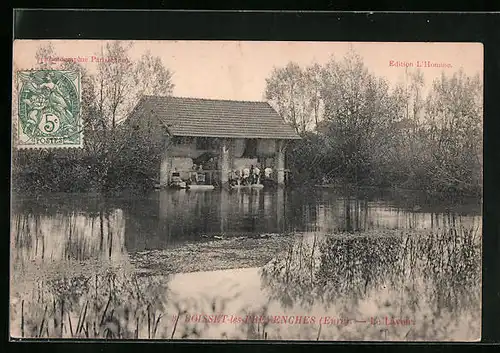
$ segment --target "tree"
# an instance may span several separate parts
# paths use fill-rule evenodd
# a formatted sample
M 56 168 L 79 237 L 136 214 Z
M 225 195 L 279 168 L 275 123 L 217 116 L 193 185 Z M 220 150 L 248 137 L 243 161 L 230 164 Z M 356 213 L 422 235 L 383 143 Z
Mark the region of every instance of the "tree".
M 116 42 L 108 42 L 102 49 L 98 57 L 115 59 L 111 61 L 99 61 L 96 73 L 88 70 L 80 63 L 69 61 L 51 63 L 42 59 L 57 56 L 54 47 L 51 43 L 39 47 L 36 54 L 39 69 L 54 69 L 78 71 L 81 76 L 81 115 L 84 132 L 84 149 L 13 151 L 13 173 L 20 176 L 24 174 L 25 178 L 18 177 L 16 184 L 19 188 L 31 188 L 35 186 L 43 189 L 68 191 L 93 189 L 104 191 L 118 184 L 123 184 L 120 179 L 128 179 L 128 175 L 153 174 L 158 170 L 147 171 L 151 164 L 141 162 L 154 160 L 151 156 L 153 145 L 143 138 L 139 138 L 125 126 L 119 126 L 118 122 L 129 114 L 136 102 L 137 97 L 143 94 L 168 95 L 172 92 L 171 72 L 164 67 L 160 59 L 147 53 L 136 63 L 131 60 L 129 55 L 130 43 Z M 135 143 L 132 150 L 129 145 Z
M 35 54 L 35 58 L 37 63 L 37 68 L 42 69 L 50 69 L 54 68 L 55 65 L 59 65 L 61 63 L 55 63 L 50 61 L 49 59 L 55 57 L 56 55 L 55 49 L 52 43 L 51 42 L 47 43 L 47 44 L 39 46 Z
M 49 59 L 57 56 L 53 44 L 49 42 L 38 47 L 35 54 L 36 62 L 34 69 L 75 71 L 79 73 L 81 81 L 81 99 L 80 122 L 85 123 L 79 127 L 84 130 L 84 149 L 52 149 L 14 150 L 12 155 L 13 161 L 13 175 L 16 181 L 14 185 L 17 189 L 27 189 L 40 188 L 48 190 L 54 189 L 65 190 L 81 190 L 84 184 L 88 184 L 90 179 L 90 171 L 86 162 L 88 153 L 88 146 L 92 145 L 94 138 L 87 128 L 87 122 L 91 121 L 92 106 L 94 98 L 91 93 L 93 89 L 92 74 L 80 63 L 72 61 L 53 61 Z
M 305 93 L 310 105 L 308 111 L 311 111 L 313 115 L 315 129 L 317 129 L 322 116 L 321 81 L 321 66 L 316 63 L 305 69 Z
M 128 53 L 132 47 L 132 43 L 124 43 L 120 41 L 108 42 L 101 50 L 101 52 L 98 56 L 102 58 L 113 58 L 113 61 L 100 61 L 98 64 L 98 71 L 96 77 L 98 92 L 98 105 L 100 115 L 107 118 L 111 124 L 111 128 L 115 129 L 117 121 L 125 116 L 131 109 L 132 103 L 130 97 L 133 85 L 133 64 Z
M 301 183 L 308 181 L 331 182 L 340 179 L 346 182 L 363 185 L 392 186 L 424 190 L 434 194 L 444 192 L 458 194 L 480 194 L 482 182 L 482 83 L 478 76 L 470 77 L 459 71 L 450 76 L 444 74 L 433 83 L 429 93 L 424 95 L 425 82 L 423 74 L 420 70 L 411 71 L 407 70 L 405 80 L 391 87 L 385 78 L 378 77 L 368 71 L 361 58 L 352 48 L 343 59 L 337 61 L 333 56 L 324 66 L 314 65 L 303 69 L 293 62 L 282 68 L 275 68 L 271 76 L 267 81 L 266 96 L 291 125 L 302 135 L 303 139 L 290 147 L 288 157 L 289 165 L 295 174 L 293 179 Z M 313 134 L 307 131 L 305 121 L 317 127 Z
M 136 101 L 145 95 L 150 95 L 167 96 L 171 95 L 174 87 L 172 80 L 172 72 L 165 67 L 162 62 L 160 57 L 152 55 L 150 51 L 147 51 L 137 63 L 134 68 L 133 78 L 134 82 L 135 92 L 134 91 Z
M 424 77 L 422 72 L 419 68 L 409 74 L 410 80 L 410 94 L 408 99 L 411 100 L 412 106 L 412 115 L 413 125 L 414 127 L 420 123 L 421 123 L 420 118 L 421 119 L 424 106 L 424 98 L 422 92 L 422 90 L 425 85 Z
M 479 76 L 469 77 L 461 70 L 450 77 L 443 74 L 440 78 L 434 81 L 432 89 L 427 98 L 425 108 L 425 115 L 427 126 L 427 137 L 429 146 L 432 152 L 433 161 L 431 179 L 437 185 L 443 186 L 454 191 L 462 191 L 466 189 L 478 191 L 482 184 L 482 144 L 478 142 L 482 141 L 482 85 Z
M 285 120 L 295 129 L 298 134 L 303 134 L 312 128 L 313 118 L 312 109 L 307 92 L 306 76 L 304 72 L 297 63 L 290 62 L 285 68 L 274 68 L 270 78 L 266 79 L 266 88 L 265 97 L 269 102 Z
M 370 172 L 371 158 L 373 143 L 377 137 L 383 119 L 391 116 L 387 112 L 388 86 L 384 80 L 378 80 L 370 74 L 364 65 L 361 57 L 351 50 L 342 61 L 337 61 L 333 58 L 327 63 L 323 71 L 321 96 L 324 103 L 324 117 L 329 123 L 329 140 L 335 151 L 339 154 L 341 166 L 344 166 L 343 175 L 347 179 L 356 183 L 362 178 L 367 177 Z

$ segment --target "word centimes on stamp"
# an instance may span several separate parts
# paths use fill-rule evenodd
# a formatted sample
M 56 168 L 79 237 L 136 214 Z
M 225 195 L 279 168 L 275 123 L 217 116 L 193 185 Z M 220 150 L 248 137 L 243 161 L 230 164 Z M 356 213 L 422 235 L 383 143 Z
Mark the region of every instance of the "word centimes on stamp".
M 83 138 L 80 111 L 81 88 L 79 72 L 54 70 L 32 70 L 17 72 L 18 84 L 18 104 L 17 127 L 15 144 L 16 148 L 83 148 Z

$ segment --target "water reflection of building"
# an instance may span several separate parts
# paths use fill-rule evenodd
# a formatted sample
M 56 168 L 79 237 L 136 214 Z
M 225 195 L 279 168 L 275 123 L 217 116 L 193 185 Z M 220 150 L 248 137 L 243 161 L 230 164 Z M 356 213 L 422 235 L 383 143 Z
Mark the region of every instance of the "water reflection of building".
M 164 190 L 156 192 L 149 199 L 128 206 L 126 237 L 127 249 L 140 249 L 163 248 L 173 243 L 184 240 L 195 240 L 217 235 L 230 236 L 264 233 L 281 233 L 287 231 L 285 190 L 280 188 L 275 190 L 261 190 L 257 189 L 239 190 L 192 191 L 188 190 Z
M 338 230 L 399 229 L 416 229 L 445 227 L 458 222 L 462 224 L 474 222 L 479 223 L 480 219 L 474 216 L 462 216 L 451 213 L 433 213 L 395 207 L 388 202 L 374 201 L 352 197 L 339 196 L 331 192 L 302 192 L 298 190 L 278 190 L 242 189 L 238 190 L 192 191 L 186 190 L 167 190 L 157 191 L 147 198 L 137 199 L 125 207 L 127 211 L 127 222 L 126 239 L 127 249 L 152 249 L 163 248 L 173 243 L 185 240 L 196 240 L 217 235 L 229 236 L 265 233 L 306 232 L 330 232 Z
M 217 235 L 229 236 L 270 233 L 285 233 L 295 231 L 331 232 L 337 230 L 446 228 L 455 225 L 481 227 L 481 217 L 473 214 L 466 215 L 445 211 L 440 213 L 394 207 L 389 202 L 360 200 L 355 198 L 340 197 L 331 192 L 304 192 L 297 190 L 251 190 L 225 190 L 203 191 L 170 190 L 158 191 L 144 197 L 136 197 L 103 201 L 86 198 L 81 196 L 78 203 L 74 203 L 75 197 L 70 195 L 64 199 L 57 198 L 40 201 L 24 201 L 13 209 L 12 228 L 13 257 L 21 261 L 33 259 L 47 260 L 74 259 L 84 260 L 93 257 L 110 257 L 119 256 L 124 245 L 128 251 L 165 248 L 170 244 L 187 240 L 196 240 Z

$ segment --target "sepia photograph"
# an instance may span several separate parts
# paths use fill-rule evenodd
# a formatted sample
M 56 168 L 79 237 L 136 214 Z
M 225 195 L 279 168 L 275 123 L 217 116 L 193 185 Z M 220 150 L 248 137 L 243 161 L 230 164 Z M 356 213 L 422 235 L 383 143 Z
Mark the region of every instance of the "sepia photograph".
M 16 40 L 13 45 L 12 96 L 9 331 L 11 339 L 145 340 L 466 341 L 481 341 L 483 154 L 483 45 L 479 43 L 370 42 L 109 40 Z

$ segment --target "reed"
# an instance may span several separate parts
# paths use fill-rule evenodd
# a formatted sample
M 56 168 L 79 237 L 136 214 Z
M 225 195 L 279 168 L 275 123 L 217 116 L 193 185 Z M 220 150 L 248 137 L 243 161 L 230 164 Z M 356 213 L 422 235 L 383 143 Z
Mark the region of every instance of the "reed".
M 28 296 L 20 301 L 20 329 L 21 337 L 44 337 L 53 338 L 57 337 L 86 338 L 115 338 L 119 337 L 132 338 L 139 338 L 141 334 L 141 323 L 147 321 L 147 331 L 145 338 L 153 338 L 157 336 L 164 312 L 157 313 L 157 308 L 162 306 L 160 300 L 147 298 L 146 293 L 138 293 L 139 287 L 137 282 L 121 282 L 119 288 L 115 281 L 98 281 L 97 276 L 95 281 L 81 281 L 83 287 L 88 283 L 100 284 L 99 291 L 94 288 L 82 288 L 76 289 L 73 285 L 74 279 L 67 281 L 65 288 L 60 290 L 61 280 L 56 281 L 53 287 L 40 285 L 35 290 L 33 301 Z M 136 330 L 129 332 L 132 325 Z
M 24 300 L 22 300 L 21 305 L 21 337 L 24 338 Z
M 176 319 L 174 325 L 171 335 L 171 337 L 169 338 L 173 339 L 173 337 L 174 337 L 178 322 L 180 314 L 179 312 L 177 316 L 176 314 Z
M 409 281 L 408 286 L 412 285 L 410 270 L 416 271 L 415 276 L 422 273 L 432 280 L 433 286 L 420 292 L 429 305 L 427 312 L 433 317 L 440 317 L 441 313 L 452 308 L 474 308 L 479 302 L 476 298 L 479 292 L 472 290 L 480 280 L 480 235 L 477 230 L 456 228 L 451 230 L 439 230 L 420 235 L 414 232 L 402 234 L 391 232 L 356 234 L 337 234 L 322 240 L 314 238 L 310 248 L 305 242 L 298 247 L 285 249 L 276 259 L 268 264 L 262 273 L 263 283 L 276 295 L 275 299 L 286 297 L 289 306 L 300 300 L 300 304 L 323 297 L 327 300 L 353 294 L 357 288 L 363 288 L 359 295 L 361 299 L 372 291 L 380 279 L 387 280 L 392 286 L 402 279 Z M 151 338 L 173 339 L 177 337 L 189 338 L 200 334 L 198 326 L 195 333 L 180 320 L 186 309 L 179 306 L 174 320 L 164 320 L 165 315 L 170 318 L 172 313 L 165 312 L 165 302 L 159 298 L 157 288 L 134 276 L 103 275 L 99 277 L 93 274 L 86 279 L 59 280 L 55 285 L 39 282 L 38 288 L 20 300 L 20 329 L 22 337 L 105 338 Z M 276 339 L 278 333 L 257 323 L 241 335 L 254 339 Z M 418 327 L 401 335 L 405 339 L 416 337 L 442 337 L 444 333 L 428 331 L 437 328 L 436 324 L 430 328 Z M 320 325 L 307 334 L 313 341 L 335 336 L 330 327 Z M 409 308 L 414 296 L 405 292 L 401 298 L 394 296 L 395 305 Z M 211 301 L 206 302 L 213 312 L 220 312 L 221 308 L 213 306 Z M 380 332 L 380 337 L 391 338 L 393 333 Z M 191 308 L 201 309 L 191 303 L 186 303 Z

